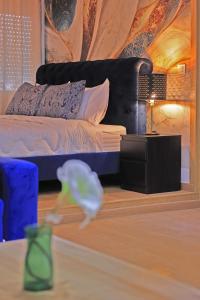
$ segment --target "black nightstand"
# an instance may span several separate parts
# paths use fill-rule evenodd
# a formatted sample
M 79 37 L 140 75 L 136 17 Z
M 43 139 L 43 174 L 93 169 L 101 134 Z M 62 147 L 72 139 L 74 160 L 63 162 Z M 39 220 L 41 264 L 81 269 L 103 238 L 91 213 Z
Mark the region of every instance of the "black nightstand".
M 180 190 L 181 172 L 181 135 L 139 135 L 129 134 L 123 136 L 121 141 L 120 158 L 120 165 L 121 187 L 125 189 L 131 190 L 144 193 L 156 193 Z

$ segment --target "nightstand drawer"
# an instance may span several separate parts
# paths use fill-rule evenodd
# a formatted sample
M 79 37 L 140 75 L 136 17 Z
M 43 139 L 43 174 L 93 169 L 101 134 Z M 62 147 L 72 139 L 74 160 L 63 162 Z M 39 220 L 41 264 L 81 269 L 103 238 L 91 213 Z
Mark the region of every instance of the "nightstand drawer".
M 121 185 L 125 188 L 128 188 L 133 189 L 134 186 L 141 187 L 145 187 L 145 181 L 146 175 L 145 177 L 146 171 L 146 164 L 143 162 L 133 161 L 125 159 L 121 159 L 120 164 L 120 175 L 121 173 L 123 177 L 122 180 L 123 184 Z
M 121 186 L 122 188 L 144 193 L 155 193 L 175 191 L 180 189 L 181 167 L 181 135 L 139 135 L 129 134 L 122 137 L 121 146 L 120 164 Z
M 121 156 L 122 160 L 124 158 L 128 159 L 129 158 L 137 160 L 146 161 L 147 159 L 147 143 L 142 141 L 134 141 L 134 143 L 131 141 L 125 140 L 121 140 Z

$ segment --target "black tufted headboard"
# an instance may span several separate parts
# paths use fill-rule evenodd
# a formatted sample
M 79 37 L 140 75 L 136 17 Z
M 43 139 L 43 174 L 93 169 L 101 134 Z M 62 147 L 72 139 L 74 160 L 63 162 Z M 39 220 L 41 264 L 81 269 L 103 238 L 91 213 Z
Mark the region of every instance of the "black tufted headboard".
M 106 78 L 108 78 L 110 82 L 110 87 L 109 104 L 108 109 L 102 123 L 107 124 L 113 124 L 122 125 L 126 127 L 128 133 L 144 133 L 146 126 L 146 115 L 144 103 L 137 101 L 138 95 L 138 75 L 150 73 L 152 72 L 152 63 L 147 59 L 132 57 L 133 58 L 119 59 L 111 59 L 92 61 L 75 62 L 46 64 L 39 67 L 36 74 L 36 82 L 40 84 L 62 84 L 69 81 L 73 81 L 86 80 L 86 86 L 91 87 L 103 83 Z

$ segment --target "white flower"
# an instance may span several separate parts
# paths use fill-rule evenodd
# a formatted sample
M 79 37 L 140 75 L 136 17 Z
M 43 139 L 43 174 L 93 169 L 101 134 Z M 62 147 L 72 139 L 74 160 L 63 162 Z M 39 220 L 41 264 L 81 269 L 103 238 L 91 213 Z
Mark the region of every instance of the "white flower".
M 95 217 L 97 212 L 101 208 L 103 196 L 103 189 L 96 173 L 91 171 L 90 167 L 85 163 L 79 160 L 69 160 L 61 167 L 57 171 L 57 176 L 59 180 L 63 183 L 64 182 L 68 184 L 70 192 L 77 203 L 83 210 L 86 216 L 86 218 L 82 224 L 82 227 L 86 225 L 90 220 L 90 219 Z

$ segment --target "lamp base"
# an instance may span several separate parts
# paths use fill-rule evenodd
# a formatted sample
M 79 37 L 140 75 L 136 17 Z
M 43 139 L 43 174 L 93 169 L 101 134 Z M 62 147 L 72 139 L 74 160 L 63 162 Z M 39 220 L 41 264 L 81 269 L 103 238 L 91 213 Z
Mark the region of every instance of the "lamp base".
M 150 131 L 152 132 L 147 132 L 143 135 L 159 135 L 159 133 L 155 131 Z

